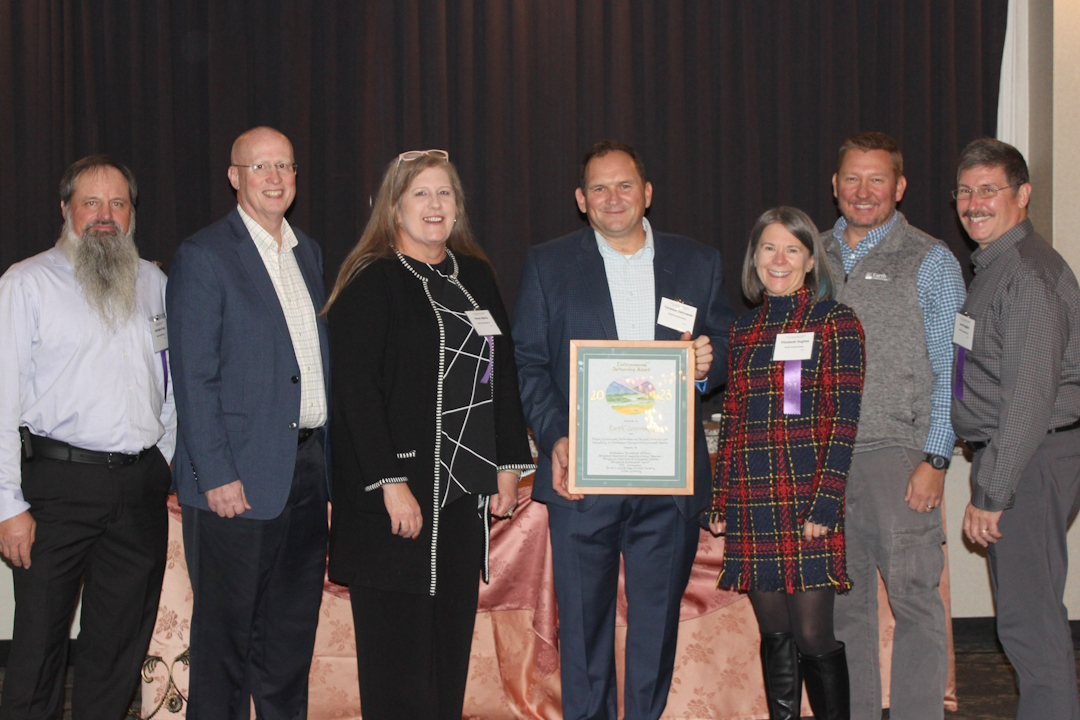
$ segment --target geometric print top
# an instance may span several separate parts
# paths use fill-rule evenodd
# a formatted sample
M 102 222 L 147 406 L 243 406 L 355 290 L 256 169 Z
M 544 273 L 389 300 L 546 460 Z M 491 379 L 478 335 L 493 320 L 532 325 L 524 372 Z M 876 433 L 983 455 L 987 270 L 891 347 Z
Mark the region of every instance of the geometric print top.
M 764 296 L 763 306 L 742 316 L 730 330 L 728 380 L 721 423 L 711 519 L 726 520 L 725 559 L 718 584 L 743 591 L 749 590 L 794 592 L 830 587 L 842 592 L 851 588 L 844 559 L 844 492 L 858 425 L 865 363 L 862 327 L 851 309 L 833 300 L 814 301 L 811 291 L 805 287 L 788 296 Z M 812 358 L 801 362 L 800 414 L 784 414 L 784 362 L 771 360 L 778 333 L 814 332 Z M 806 522 L 825 525 L 830 531 L 822 537 L 806 540 L 801 533 Z
M 438 442 L 436 446 L 436 459 L 440 467 L 439 507 L 444 507 L 466 495 L 486 496 L 498 493 L 493 395 L 494 372 L 493 357 L 494 344 L 492 338 L 478 335 L 465 311 L 479 309 L 472 297 L 457 279 L 457 263 L 451 251 L 447 249 L 447 255 L 442 262 L 432 265 L 401 255 L 402 261 L 416 274 L 424 278 L 428 296 L 437 317 L 441 338 L 439 391 L 436 406 Z

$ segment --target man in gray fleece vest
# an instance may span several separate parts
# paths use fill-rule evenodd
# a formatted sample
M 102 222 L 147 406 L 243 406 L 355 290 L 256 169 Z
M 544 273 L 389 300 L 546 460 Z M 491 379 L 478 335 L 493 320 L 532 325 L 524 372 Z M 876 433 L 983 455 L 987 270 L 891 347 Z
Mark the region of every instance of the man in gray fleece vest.
M 966 295 L 958 261 L 944 244 L 911 226 L 896 208 L 907 187 L 897 142 L 883 133 L 867 132 L 850 137 L 841 145 L 833 187 L 842 217 L 822 237 L 838 286 L 837 299 L 855 310 L 865 331 L 866 373 L 857 439 L 846 490 L 846 558 L 853 589 L 836 600 L 836 637 L 846 644 L 851 688 L 851 719 L 880 720 L 881 712 L 877 591 L 877 570 L 883 575 L 896 623 L 893 645 L 890 709 L 891 720 L 929 720 L 943 717 L 947 671 L 946 616 L 938 588 L 944 562 L 941 509 L 945 473 L 956 441 L 950 421 L 952 334 L 954 318 Z

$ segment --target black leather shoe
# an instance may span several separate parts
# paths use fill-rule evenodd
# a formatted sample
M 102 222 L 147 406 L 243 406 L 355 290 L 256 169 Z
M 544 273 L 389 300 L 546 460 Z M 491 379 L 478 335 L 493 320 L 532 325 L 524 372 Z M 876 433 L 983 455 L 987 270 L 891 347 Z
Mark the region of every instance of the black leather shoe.
M 850 693 L 848 669 L 844 643 L 838 649 L 824 655 L 818 656 L 799 655 L 799 664 L 806 683 L 806 693 L 816 720 L 850 720 Z
M 799 671 L 798 652 L 792 635 L 785 633 L 768 633 L 761 636 L 760 651 L 769 716 L 770 720 L 799 720 L 802 697 L 802 681 Z

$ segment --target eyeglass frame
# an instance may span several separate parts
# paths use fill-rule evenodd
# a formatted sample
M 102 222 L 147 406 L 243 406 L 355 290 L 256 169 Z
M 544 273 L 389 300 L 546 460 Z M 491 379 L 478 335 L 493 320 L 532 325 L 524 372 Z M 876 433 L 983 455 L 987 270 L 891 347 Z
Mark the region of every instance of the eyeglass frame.
M 983 200 L 987 200 L 996 197 L 998 193 L 1007 188 L 1015 190 L 1025 183 L 1010 184 L 1000 188 L 993 186 L 981 186 L 977 188 L 972 188 L 968 187 L 962 188 L 957 188 L 951 191 L 951 195 L 956 202 L 962 199 L 958 196 L 962 191 L 966 190 L 966 196 L 964 200 L 969 201 L 972 195 L 976 195 Z
M 439 149 L 429 149 L 427 150 L 416 150 L 406 151 L 399 154 L 396 167 L 400 166 L 401 162 L 411 162 L 427 155 L 432 155 L 440 158 L 445 162 L 449 162 L 449 152 Z
M 261 177 L 267 177 L 271 174 L 273 169 L 276 169 L 280 175 L 286 175 L 286 170 L 290 170 L 292 175 L 298 174 L 298 163 L 293 163 L 277 162 L 274 163 L 231 164 L 230 167 L 247 168 L 254 174 Z M 268 168 L 265 173 L 261 173 L 255 168 L 266 165 Z

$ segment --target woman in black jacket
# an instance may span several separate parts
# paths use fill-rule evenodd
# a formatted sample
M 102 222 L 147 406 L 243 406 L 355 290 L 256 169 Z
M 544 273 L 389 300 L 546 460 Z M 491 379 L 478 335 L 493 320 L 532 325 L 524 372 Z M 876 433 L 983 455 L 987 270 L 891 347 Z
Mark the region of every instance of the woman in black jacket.
M 509 322 L 490 265 L 468 229 L 460 180 L 445 150 L 405 152 L 387 167 L 370 219 L 358 243 L 345 260 L 327 304 L 333 372 L 331 434 L 334 490 L 330 545 L 330 577 L 349 585 L 356 631 L 360 694 L 365 720 L 394 717 L 461 718 L 480 576 L 487 577 L 488 528 L 491 516 L 510 518 L 516 505 L 519 475 L 534 469 L 520 401 Z

